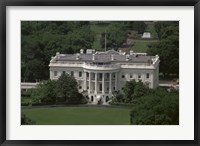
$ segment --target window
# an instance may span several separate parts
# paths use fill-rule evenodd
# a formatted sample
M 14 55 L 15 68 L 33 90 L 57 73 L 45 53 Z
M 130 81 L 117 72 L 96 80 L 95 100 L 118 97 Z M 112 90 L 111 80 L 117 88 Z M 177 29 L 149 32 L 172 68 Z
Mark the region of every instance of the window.
M 89 73 L 87 71 L 86 76 L 89 77 Z
M 79 89 L 82 89 L 82 86 L 79 86 Z
M 123 78 L 125 78 L 125 75 L 120 76 Z
M 82 77 L 82 72 L 79 72 L 79 77 Z
M 142 78 L 141 77 L 141 74 L 138 74 L 138 79 Z
M 99 89 L 101 92 L 102 90 L 102 84 L 100 82 Z
M 57 71 L 54 71 L 54 76 L 57 76 Z
M 102 73 L 100 73 L 99 76 L 100 79 L 102 79 Z
M 107 73 L 107 78 L 109 78 L 109 73 Z
M 87 86 L 87 89 L 89 89 L 89 86 Z
M 130 75 L 130 79 L 131 78 L 134 76 Z
M 71 72 L 71 76 L 74 76 L 74 72 L 72 70 Z
M 147 79 L 149 79 L 149 73 L 147 73 L 146 76 Z
M 62 74 L 65 74 L 67 72 L 63 71 Z

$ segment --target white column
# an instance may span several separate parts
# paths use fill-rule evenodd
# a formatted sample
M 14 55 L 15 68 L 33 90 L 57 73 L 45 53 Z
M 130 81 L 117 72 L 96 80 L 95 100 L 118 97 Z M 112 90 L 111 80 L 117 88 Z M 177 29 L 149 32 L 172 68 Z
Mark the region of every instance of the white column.
M 97 71 L 95 74 L 95 94 L 97 94 Z
M 104 86 L 105 78 L 104 77 L 105 73 L 102 73 L 102 94 L 106 93 L 105 92 L 105 84 Z
M 89 88 L 88 92 L 89 90 L 89 95 L 91 91 L 91 72 L 89 72 Z
M 84 84 L 84 88 L 82 89 L 87 90 L 87 72 L 84 72 L 83 80 Z
M 110 75 L 109 78 L 109 92 L 110 94 L 112 90 L 111 89 L 112 80 L 111 79 L 112 75 L 111 77 L 112 73 L 108 74 Z
M 119 90 L 117 88 L 117 71 L 115 74 L 115 91 Z

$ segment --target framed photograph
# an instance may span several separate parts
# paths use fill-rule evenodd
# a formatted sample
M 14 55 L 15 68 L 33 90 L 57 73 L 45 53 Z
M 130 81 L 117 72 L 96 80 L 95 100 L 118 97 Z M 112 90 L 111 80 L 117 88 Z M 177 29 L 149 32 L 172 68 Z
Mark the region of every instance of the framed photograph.
M 199 70 L 199 30 L 200 2 L 196 0 L 173 1 L 167 0 L 160 1 L 154 0 L 123 0 L 108 1 L 100 0 L 72 0 L 41 0 L 19 1 L 6 0 L 0 2 L 1 40 L 0 59 L 0 104 L 0 145 L 7 145 L 116 145 L 199 145 L 199 94 L 199 80 L 198 76 Z

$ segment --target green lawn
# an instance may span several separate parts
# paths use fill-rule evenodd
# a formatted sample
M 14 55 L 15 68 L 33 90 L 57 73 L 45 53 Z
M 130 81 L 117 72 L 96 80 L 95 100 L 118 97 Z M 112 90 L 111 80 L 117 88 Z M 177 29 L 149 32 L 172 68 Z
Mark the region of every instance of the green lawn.
M 138 42 L 136 43 L 131 47 L 128 49 L 135 51 L 133 52 L 142 53 L 146 53 L 148 48 L 148 44 L 149 44 L 151 43 L 142 42 Z
M 130 123 L 130 119 L 129 114 L 130 109 L 120 108 L 100 107 L 53 107 L 49 108 L 38 108 L 26 109 L 22 109 L 22 113 L 23 113 L 28 117 L 35 121 L 37 125 L 127 125 Z

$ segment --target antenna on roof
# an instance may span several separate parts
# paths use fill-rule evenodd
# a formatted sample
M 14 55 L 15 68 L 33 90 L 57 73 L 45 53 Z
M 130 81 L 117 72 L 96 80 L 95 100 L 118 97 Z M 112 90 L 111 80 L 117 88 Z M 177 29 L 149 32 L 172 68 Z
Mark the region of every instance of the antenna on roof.
M 106 51 L 106 29 L 105 31 L 105 53 Z

